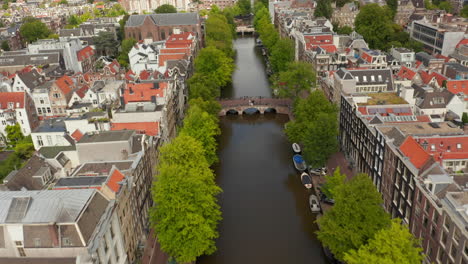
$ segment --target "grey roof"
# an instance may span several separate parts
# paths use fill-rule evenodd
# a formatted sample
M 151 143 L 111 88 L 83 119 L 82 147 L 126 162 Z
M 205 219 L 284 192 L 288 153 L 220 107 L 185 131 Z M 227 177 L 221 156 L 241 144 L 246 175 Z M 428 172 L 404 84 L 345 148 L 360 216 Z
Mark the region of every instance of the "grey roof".
M 72 145 L 73 146 L 55 146 L 41 147 L 39 150 L 39 152 L 44 158 L 49 159 L 55 158 L 60 152 L 65 151 L 71 151 L 76 150 L 76 146 Z
M 423 88 L 413 85 L 415 89 L 415 97 L 419 97 L 415 104 L 421 109 L 440 108 L 445 108 L 450 101 L 455 95 L 447 90 L 445 89 L 433 91 L 432 90 L 428 91 Z
M 132 137 L 135 132 L 134 130 L 121 130 L 117 131 L 102 131 L 94 134 L 92 133 L 86 133 L 78 142 L 79 144 L 88 143 L 106 142 L 119 141 L 127 141 Z
M 59 64 L 60 54 L 57 52 L 53 53 L 30 54 L 16 55 L 9 55 L 0 57 L 0 66 L 23 66 L 34 65 L 55 64 Z
M 64 123 L 64 118 L 52 118 L 54 119 L 49 119 L 42 122 L 41 123 L 33 132 L 34 133 L 53 132 L 65 132 L 66 130 L 65 121 Z
M 154 24 L 163 26 L 172 25 L 193 25 L 199 23 L 199 18 L 198 13 L 172 13 L 168 14 L 158 14 L 136 15 L 131 15 L 126 23 L 125 27 L 134 27 L 142 25 L 145 19 L 148 17 L 152 20 Z
M 403 142 L 405 141 L 406 137 L 398 128 L 393 127 L 392 129 L 385 133 L 385 135 L 391 139 L 395 139 L 394 140 L 393 144 L 397 147 L 400 147 Z
M 44 83 L 45 81 L 45 77 L 38 73 L 36 69 L 34 69 L 29 72 L 24 73 L 20 73 L 17 75 L 24 83 L 27 87 L 31 89 Z
M 34 258 L 29 257 L 25 258 L 0 258 L 0 263 L 17 264 L 45 264 L 43 263 L 52 264 L 75 264 L 76 262 L 76 258 L 47 258 L 49 257 L 43 258 Z
M 387 91 L 393 91 L 393 84 L 392 73 L 391 69 L 367 69 L 363 70 L 351 70 L 349 71 L 355 79 L 357 77 L 356 85 L 379 84 L 387 84 Z M 364 81 L 364 77 L 366 78 Z
M 340 68 L 336 73 L 340 78 L 346 80 L 350 80 L 354 79 L 353 77 L 348 70 L 344 68 Z
M 40 190 L 44 187 L 40 178 L 32 176 L 38 176 L 42 175 L 45 170 L 50 169 L 52 174 L 55 173 L 55 169 L 50 166 L 41 158 L 35 155 L 33 155 L 27 162 L 26 164 L 7 180 L 5 184 L 9 190 L 14 191 L 20 190 L 24 188 L 28 190 Z
M 445 63 L 445 67 L 452 68 L 457 71 L 460 72 L 468 72 L 468 67 L 464 66 L 459 63 L 455 62 L 448 62 L 450 63 Z
M 133 161 L 117 161 L 115 162 L 94 162 L 86 163 L 77 168 L 72 174 L 74 176 L 83 176 L 87 175 L 100 176 L 107 176 L 110 172 L 113 166 L 114 166 L 121 171 L 129 170 L 132 167 Z
M 55 187 L 87 187 L 100 186 L 107 180 L 107 176 L 99 176 L 95 177 L 91 176 L 85 176 L 81 177 L 73 177 L 61 178 L 56 182 Z
M 75 28 L 73 29 L 61 29 L 60 32 L 60 37 L 79 36 L 81 35 L 81 29 L 79 28 Z
M 95 192 L 93 189 L 77 189 L 73 190 L 53 190 L 31 191 L 18 191 L 0 192 L 0 223 L 36 223 L 67 222 L 72 222 L 76 221 L 78 217 L 88 202 Z M 28 203 L 25 208 L 24 203 Z

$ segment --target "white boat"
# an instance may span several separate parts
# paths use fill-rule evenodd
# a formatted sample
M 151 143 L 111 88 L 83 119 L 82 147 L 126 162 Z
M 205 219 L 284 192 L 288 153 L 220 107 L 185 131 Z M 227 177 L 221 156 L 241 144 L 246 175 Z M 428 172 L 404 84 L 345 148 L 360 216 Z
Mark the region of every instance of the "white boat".
M 308 189 L 311 189 L 312 187 L 312 181 L 310 176 L 305 172 L 304 171 L 301 175 L 301 181 L 304 186 Z
M 310 195 L 309 198 L 309 202 L 310 208 L 313 213 L 317 213 L 321 211 L 319 201 L 317 197 L 318 196 L 313 195 Z
M 298 143 L 294 143 L 292 144 L 292 148 L 294 152 L 294 153 L 299 154 L 301 153 L 301 149 Z

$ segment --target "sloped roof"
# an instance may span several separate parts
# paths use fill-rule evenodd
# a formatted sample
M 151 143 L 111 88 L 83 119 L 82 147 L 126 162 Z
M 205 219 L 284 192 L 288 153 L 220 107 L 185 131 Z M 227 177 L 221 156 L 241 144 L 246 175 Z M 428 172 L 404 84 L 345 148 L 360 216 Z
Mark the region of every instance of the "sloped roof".
M 150 18 L 154 24 L 163 26 L 166 25 L 189 25 L 198 24 L 199 20 L 198 13 L 169 13 L 167 14 L 157 14 L 135 15 L 131 15 L 127 21 L 125 27 L 136 27 L 142 25 L 146 18 Z
M 400 147 L 400 149 L 404 155 L 408 157 L 410 161 L 417 169 L 421 169 L 431 157 L 414 139 L 413 137 L 409 136 L 405 140 Z
M 83 61 L 89 58 L 95 54 L 94 49 L 90 46 L 86 46 L 86 47 L 78 51 L 77 54 L 78 61 Z
M 397 76 L 401 79 L 406 79 L 411 80 L 416 76 L 416 72 L 411 69 L 404 66 L 402 66 L 397 74 Z
M 47 169 L 51 169 L 52 174 L 56 171 L 50 166 L 41 158 L 35 155 L 33 155 L 22 168 L 17 171 L 12 178 L 7 181 L 6 185 L 10 191 L 18 191 L 25 187 L 28 190 L 41 190 L 43 187 L 42 180 L 39 178 L 32 177 L 36 174 L 41 170 Z
M 74 84 L 72 80 L 69 76 L 65 75 L 58 79 L 57 79 L 55 83 L 62 92 L 66 95 L 73 91 L 72 90 L 74 85 Z
M 123 123 L 112 123 L 111 128 L 112 131 L 127 130 L 134 130 L 140 132 L 138 133 L 143 133 L 149 136 L 154 136 L 158 135 L 159 131 L 159 122 L 155 121 L 151 121 L 153 122 L 143 122 Z
M 18 73 L 17 75 L 23 82 L 27 87 L 31 89 L 44 83 L 45 82 L 45 78 L 35 69 L 33 69 L 29 71 L 25 71 L 21 73 Z
M 83 137 L 83 133 L 78 129 L 76 129 L 71 135 L 71 137 L 77 141 L 78 141 Z
M 13 109 L 18 108 L 24 108 L 25 93 L 23 92 L 4 92 L 0 93 L 0 109 L 8 109 L 9 107 L 9 103 L 13 103 Z
M 108 178 L 107 185 L 113 192 L 117 193 L 119 190 L 121 185 L 117 184 L 123 180 L 125 176 L 117 169 L 115 169 L 111 176 Z

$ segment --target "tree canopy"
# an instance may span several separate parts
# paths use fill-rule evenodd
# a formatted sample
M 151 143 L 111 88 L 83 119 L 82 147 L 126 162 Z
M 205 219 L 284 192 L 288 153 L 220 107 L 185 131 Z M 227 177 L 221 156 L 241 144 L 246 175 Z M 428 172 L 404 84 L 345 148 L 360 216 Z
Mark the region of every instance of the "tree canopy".
M 288 38 L 283 39 L 279 39 L 276 43 L 272 49 L 270 59 L 271 65 L 274 72 L 280 72 L 288 70 L 290 62 L 294 61 L 295 52 L 294 47 L 294 42 Z
M 206 254 L 212 254 L 216 249 L 215 240 L 219 235 L 217 229 L 218 224 L 221 219 L 221 213 L 216 196 L 222 191 L 214 182 L 214 174 L 205 158 L 202 144 L 190 136 L 180 135 L 161 148 L 156 178 L 152 191 L 155 206 L 150 210 L 150 221 L 157 234 L 161 249 L 179 262 L 184 263 L 195 261 L 197 257 Z
M 283 71 L 278 73 L 273 77 L 274 83 L 273 87 L 278 91 L 279 96 L 284 97 L 295 98 L 299 95 L 301 91 L 307 91 L 315 86 L 316 79 L 316 75 L 311 64 L 305 62 L 301 62 L 291 62 L 286 65 L 286 69 Z
M 234 53 L 232 42 L 234 35 L 232 29 L 232 25 L 229 24 L 226 17 L 221 14 L 211 14 L 205 23 L 206 33 L 206 42 L 207 46 L 213 46 L 222 51 L 229 57 L 233 57 Z
M 196 73 L 199 73 L 209 77 L 219 87 L 227 85 L 231 80 L 231 76 L 234 70 L 234 64 L 233 59 L 227 56 L 226 54 L 212 46 L 210 46 L 201 50 L 195 60 L 195 69 Z
M 131 38 L 127 38 L 122 41 L 121 47 L 121 51 L 118 57 L 118 61 L 121 66 L 124 67 L 128 67 L 129 65 L 129 59 L 128 54 L 132 48 L 137 42 L 135 39 Z
M 96 48 L 96 51 L 99 56 L 107 56 L 114 57 L 117 55 L 119 43 L 118 42 L 115 38 L 114 33 L 111 32 L 101 31 L 98 35 L 93 37 L 94 44 Z
M 419 245 L 418 240 L 414 238 L 407 228 L 407 227 L 400 224 L 401 219 L 393 219 L 389 228 L 385 228 L 377 232 L 374 238 L 370 239 L 368 244 L 362 246 L 357 250 L 352 250 L 345 254 L 344 259 L 346 263 L 350 264 L 373 263 L 390 264 L 397 263 L 418 264 L 422 263 L 424 256 L 422 253 L 422 249 Z
M 1 49 L 4 51 L 10 51 L 10 47 L 8 42 L 9 41 L 5 40 L 3 41 L 2 41 L 1 45 Z
M 321 189 L 324 194 L 328 197 L 334 199 L 336 196 L 338 192 L 339 187 L 344 184 L 346 179 L 346 175 L 341 173 L 340 171 L 340 167 L 337 167 L 333 173 L 332 175 L 326 175 L 325 178 L 325 184 L 323 185 Z
M 464 6 L 460 12 L 460 15 L 465 18 L 468 18 L 468 5 L 464 5 Z
M 239 14 L 243 15 L 247 15 L 251 13 L 251 4 L 250 0 L 238 0 L 236 4 L 236 5 L 239 9 Z
M 28 17 L 24 19 L 24 23 L 21 25 L 20 29 L 20 33 L 22 37 L 26 39 L 28 43 L 31 43 L 39 39 L 44 39 L 48 37 L 51 33 L 50 29 L 43 23 L 39 20 L 31 17 Z
M 203 110 L 203 109 L 196 105 L 192 105 L 189 109 L 187 115 L 184 120 L 184 125 L 180 132 L 180 135 L 187 135 L 192 137 L 199 141 L 202 145 L 205 153 L 205 157 L 207 161 L 210 166 L 218 161 L 217 152 L 216 154 L 217 146 L 217 142 L 216 137 L 221 133 L 216 116 L 211 115 Z
M 377 4 L 367 4 L 361 8 L 355 20 L 355 28 L 358 33 L 362 35 L 371 48 L 381 49 L 389 42 L 394 31 L 392 27 L 392 19 L 389 10 L 382 7 Z
M 173 5 L 167 4 L 163 4 L 155 9 L 154 12 L 158 14 L 165 13 L 177 13 L 177 9 Z
M 18 142 L 24 138 L 24 136 L 21 130 L 19 123 L 14 124 L 16 125 L 7 125 L 5 129 L 5 131 L 7 135 L 8 144 L 11 145 L 15 146 L 17 143 Z
M 384 210 L 381 205 L 382 201 L 381 195 L 376 189 L 369 177 L 365 174 L 358 174 L 349 181 L 337 188 L 334 206 L 323 215 L 317 222 L 321 229 L 317 233 L 318 239 L 340 260 L 344 260 L 345 254 L 351 250 L 357 250 L 371 240 L 380 229 L 390 227 L 390 217 Z M 368 262 L 359 262 L 363 264 Z
M 331 18 L 333 11 L 333 9 L 331 5 L 331 1 L 329 0 L 318 0 L 317 3 L 317 5 L 314 12 L 314 17 L 324 17 L 328 19 Z
M 337 107 L 328 101 L 323 92 L 319 90 L 315 90 L 305 99 L 299 99 L 296 103 L 293 111 L 296 118 L 286 124 L 285 132 L 291 142 L 298 142 L 303 144 L 303 154 L 308 163 L 314 167 L 320 167 L 324 165 L 328 159 L 338 148 L 337 136 L 338 134 Z

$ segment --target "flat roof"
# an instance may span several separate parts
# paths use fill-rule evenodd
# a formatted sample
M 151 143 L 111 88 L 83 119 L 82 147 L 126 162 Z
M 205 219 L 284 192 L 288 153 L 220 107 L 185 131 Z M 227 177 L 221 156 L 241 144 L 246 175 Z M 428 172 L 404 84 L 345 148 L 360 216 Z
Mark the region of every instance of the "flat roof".
M 118 141 L 126 141 L 130 139 L 135 132 L 134 130 L 121 130 L 117 131 L 102 131 L 94 134 L 92 133 L 86 133 L 78 142 L 78 144 L 89 143 L 107 142 Z
M 359 103 L 357 104 L 363 106 L 368 105 L 390 105 L 405 104 L 409 104 L 405 100 L 397 95 L 397 93 L 385 92 L 382 92 L 378 93 L 369 93 L 365 95 L 371 98 L 367 99 L 367 103 Z
M 449 126 L 449 122 L 432 123 L 418 122 L 413 123 L 391 123 L 392 127 L 397 127 L 403 134 L 408 135 L 421 135 L 419 136 L 428 135 L 461 135 L 464 133 L 462 129 L 456 126 L 450 125 Z
M 48 132 L 64 132 L 66 131 L 66 127 L 64 121 L 65 118 L 52 118 L 54 119 L 49 119 L 42 122 L 41 123 L 33 132 L 37 133 Z

